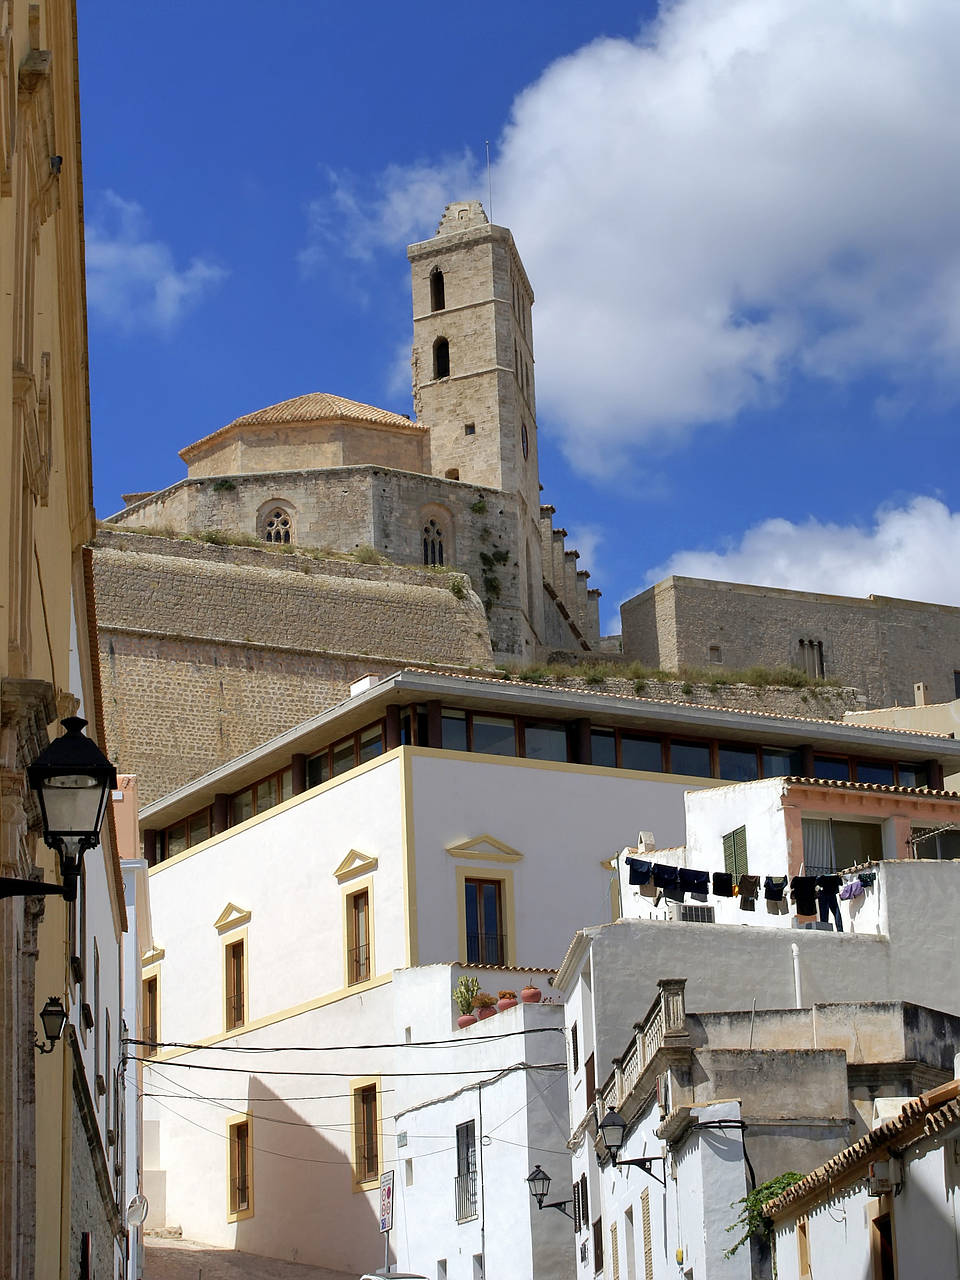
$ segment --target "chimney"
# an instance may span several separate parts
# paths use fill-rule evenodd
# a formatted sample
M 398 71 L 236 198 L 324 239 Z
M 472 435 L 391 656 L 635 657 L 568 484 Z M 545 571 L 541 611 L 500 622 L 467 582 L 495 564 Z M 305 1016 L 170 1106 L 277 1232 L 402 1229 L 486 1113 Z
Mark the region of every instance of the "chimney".
M 919 707 L 927 705 L 928 686 L 923 681 L 914 683 L 914 691 L 915 705 Z

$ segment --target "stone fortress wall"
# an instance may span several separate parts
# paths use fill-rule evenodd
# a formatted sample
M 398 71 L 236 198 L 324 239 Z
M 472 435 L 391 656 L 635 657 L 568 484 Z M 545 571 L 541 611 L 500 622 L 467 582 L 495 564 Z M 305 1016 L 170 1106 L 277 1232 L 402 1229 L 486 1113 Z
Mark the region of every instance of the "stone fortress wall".
M 812 675 L 821 674 L 808 665 L 822 655 L 822 675 L 863 690 L 868 708 L 914 704 L 914 683 L 926 683 L 928 702 L 945 702 L 957 697 L 955 676 L 960 670 L 960 608 L 878 596 L 854 598 L 671 576 L 621 605 L 623 655 L 658 669 L 702 668 L 799 667 Z
M 111 753 L 141 779 L 141 804 L 150 801 L 347 697 L 351 683 L 367 673 L 387 674 L 406 664 L 488 669 L 493 660 L 483 605 L 462 575 L 362 564 L 252 548 L 211 546 L 199 542 L 101 531 L 93 558 L 105 722 Z M 460 583 L 463 599 L 450 589 Z

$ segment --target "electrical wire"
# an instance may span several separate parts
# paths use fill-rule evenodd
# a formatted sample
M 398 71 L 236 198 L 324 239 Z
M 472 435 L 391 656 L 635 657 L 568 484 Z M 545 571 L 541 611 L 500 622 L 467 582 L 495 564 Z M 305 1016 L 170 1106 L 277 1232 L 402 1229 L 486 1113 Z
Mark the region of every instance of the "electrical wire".
M 355 1071 L 263 1070 L 250 1071 L 247 1067 L 220 1066 L 164 1059 L 162 1065 L 174 1068 L 260 1076 L 286 1076 L 316 1078 L 354 1078 Z M 521 1062 L 506 1068 L 478 1067 L 444 1071 L 429 1071 L 417 1070 L 415 1074 L 421 1078 L 438 1076 L 443 1077 L 473 1075 L 486 1072 L 517 1069 L 564 1068 L 567 1063 L 533 1064 Z M 377 1071 L 377 1076 L 393 1078 L 409 1078 L 411 1071 Z M 154 1062 L 153 1058 L 131 1055 L 129 1060 L 143 1063 L 149 1066 Z
M 563 1033 L 565 1028 L 558 1026 L 544 1026 L 461 1040 L 451 1038 L 410 1042 L 383 1042 L 371 1044 L 337 1045 L 227 1045 L 223 1044 L 209 1045 L 191 1042 L 165 1042 L 127 1037 L 122 1038 L 121 1044 L 158 1049 L 176 1049 L 215 1052 L 248 1053 L 322 1052 L 368 1051 L 379 1049 L 396 1049 L 472 1047 L 478 1044 L 498 1042 L 517 1036 L 527 1036 L 546 1033 Z

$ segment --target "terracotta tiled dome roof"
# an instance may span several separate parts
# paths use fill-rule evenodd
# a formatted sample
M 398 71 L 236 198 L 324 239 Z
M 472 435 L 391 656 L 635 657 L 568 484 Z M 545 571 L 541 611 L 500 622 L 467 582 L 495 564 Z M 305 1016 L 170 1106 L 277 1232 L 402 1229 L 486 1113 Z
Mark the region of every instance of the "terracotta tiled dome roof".
M 195 453 L 235 428 L 259 425 L 332 421 L 349 421 L 421 432 L 427 429 L 403 415 L 327 393 L 311 392 L 252 412 L 242 416 L 207 436 L 186 446 L 180 453 L 180 457 L 188 461 Z

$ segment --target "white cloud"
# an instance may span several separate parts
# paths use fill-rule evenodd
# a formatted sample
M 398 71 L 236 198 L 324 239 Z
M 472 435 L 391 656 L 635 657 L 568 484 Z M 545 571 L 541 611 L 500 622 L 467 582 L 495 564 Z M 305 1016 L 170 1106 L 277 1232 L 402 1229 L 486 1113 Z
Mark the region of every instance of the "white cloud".
M 943 502 L 927 497 L 915 497 L 901 507 L 880 507 L 869 527 L 821 522 L 812 518 L 797 524 L 784 519 L 769 519 L 746 531 L 738 542 L 718 551 L 687 550 L 678 552 L 647 575 L 647 586 L 670 574 L 862 597 L 872 593 L 960 606 L 960 512 L 951 511 Z
M 598 549 L 605 539 L 605 532 L 600 526 L 591 524 L 578 524 L 569 528 L 565 544 L 568 548 L 579 550 L 580 556 L 578 567 L 590 571 L 598 564 Z
M 165 242 L 149 239 L 149 226 L 143 207 L 108 190 L 103 195 L 97 214 L 86 225 L 87 295 L 89 306 L 108 322 L 124 330 L 151 329 L 168 332 L 228 274 L 223 267 L 196 256 L 184 268 L 178 268 L 171 250 Z
M 301 267 L 308 272 L 319 267 L 332 252 L 344 251 L 354 259 L 369 260 L 377 249 L 396 246 L 434 233 L 444 207 L 450 200 L 479 198 L 479 182 L 475 161 L 470 152 L 465 151 L 459 156 L 451 156 L 434 163 L 422 162 L 410 166 L 390 165 L 379 175 L 374 193 L 363 193 L 354 174 L 327 169 L 326 174 L 330 192 L 308 204 L 309 243 L 298 256 Z
M 673 439 L 698 424 L 732 418 L 744 408 L 774 404 L 797 373 L 831 381 L 883 374 L 883 412 L 926 383 L 955 398 L 960 378 L 960 89 L 954 50 L 960 46 L 960 5 L 941 0 L 673 0 L 636 41 L 601 39 L 556 62 L 517 99 L 500 144 L 494 178 L 497 221 L 511 226 L 539 297 L 535 317 L 541 414 L 558 424 L 568 456 L 587 471 L 612 475 L 641 444 Z M 468 157 L 387 171 L 369 199 L 340 179 L 331 199 L 314 206 L 315 232 L 343 236 L 356 256 L 430 232 L 445 202 L 485 190 L 477 164 Z

